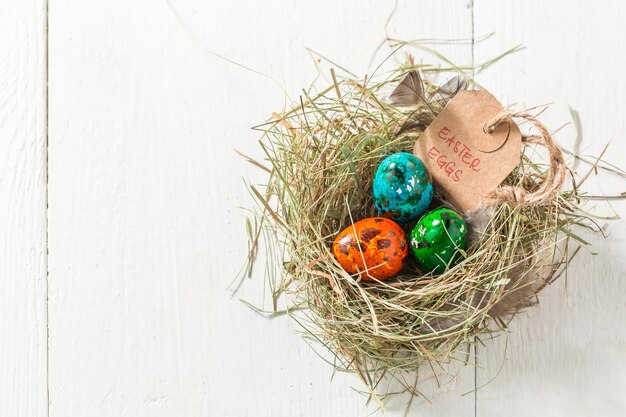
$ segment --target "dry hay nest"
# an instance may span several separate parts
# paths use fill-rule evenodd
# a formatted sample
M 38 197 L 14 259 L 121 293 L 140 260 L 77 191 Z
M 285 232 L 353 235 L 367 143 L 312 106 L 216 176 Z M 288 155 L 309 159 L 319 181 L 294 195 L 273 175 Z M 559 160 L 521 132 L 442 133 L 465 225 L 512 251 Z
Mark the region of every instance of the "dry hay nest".
M 491 121 L 492 126 L 509 117 L 521 117 L 534 124 L 533 135 L 523 136 L 524 148 L 519 164 L 483 208 L 463 215 L 471 231 L 465 261 L 439 275 L 423 274 L 409 261 L 397 276 L 385 282 L 368 283 L 344 271 L 331 254 L 331 245 L 336 235 L 347 226 L 360 219 L 377 215 L 372 200 L 372 179 L 377 166 L 386 156 L 399 151 L 411 152 L 415 141 L 458 89 L 472 87 L 472 81 L 462 74 L 439 88 L 428 81 L 436 70 L 432 67 L 421 67 L 410 64 L 392 72 L 378 82 L 335 77 L 328 87 L 314 92 L 313 87 L 290 109 L 257 128 L 264 133 L 260 143 L 266 155 L 265 161 L 255 163 L 270 172 L 267 184 L 250 189 L 259 203 L 251 238 L 250 261 L 261 242 L 265 241 L 268 257 L 268 279 L 274 300 L 287 293 L 288 307 L 305 329 L 334 354 L 333 363 L 336 367 L 356 372 L 372 390 L 388 371 L 414 370 L 426 362 L 448 362 L 460 345 L 482 334 L 490 334 L 506 327 L 507 321 L 521 309 L 535 303 L 538 292 L 560 275 L 568 260 L 570 227 L 583 221 L 577 210 L 579 196 L 575 185 L 565 192 L 561 189 L 568 173 L 559 149 L 553 142 L 547 130 L 529 113 L 506 113 Z M 383 98 L 411 71 L 420 71 L 424 76 L 423 100 L 417 105 L 399 108 Z M 444 206 L 449 204 L 438 196 L 430 207 Z

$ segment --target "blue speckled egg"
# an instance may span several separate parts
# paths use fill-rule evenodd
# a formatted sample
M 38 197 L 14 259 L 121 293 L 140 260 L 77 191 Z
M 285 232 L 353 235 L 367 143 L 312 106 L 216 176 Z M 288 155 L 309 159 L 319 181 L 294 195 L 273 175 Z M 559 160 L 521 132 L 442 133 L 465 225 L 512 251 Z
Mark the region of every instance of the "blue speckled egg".
M 433 187 L 429 179 L 427 171 L 420 159 L 410 153 L 400 152 L 386 157 L 378 167 L 374 177 L 373 186 L 373 197 L 376 208 L 381 215 L 399 222 L 408 222 L 416 219 L 426 211 L 432 200 L 433 194 Z

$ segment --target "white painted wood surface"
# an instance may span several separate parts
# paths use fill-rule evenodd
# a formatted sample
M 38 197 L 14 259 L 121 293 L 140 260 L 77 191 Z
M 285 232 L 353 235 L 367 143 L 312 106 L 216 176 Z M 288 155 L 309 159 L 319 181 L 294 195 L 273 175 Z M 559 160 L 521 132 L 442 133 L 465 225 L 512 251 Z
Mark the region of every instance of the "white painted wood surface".
M 626 416 L 626 324 L 626 290 L 624 253 L 626 248 L 626 223 L 623 219 L 610 222 L 607 229 L 608 239 L 586 234 L 593 244 L 591 250 L 581 250 L 572 263 L 567 279 L 558 281 L 542 295 L 540 306 L 515 320 L 511 328 L 507 358 L 499 378 L 478 392 L 477 415 L 495 416 L 505 404 L 507 416 Z M 626 110 L 626 83 L 621 68 L 626 60 L 618 51 L 626 44 L 626 33 L 621 26 L 626 13 L 626 3 L 618 0 L 594 4 L 590 2 L 562 2 L 477 0 L 475 4 L 475 27 L 483 33 L 495 32 L 497 36 L 476 45 L 475 56 L 480 60 L 512 45 L 523 43 L 525 49 L 479 75 L 478 80 L 506 103 L 519 102 L 521 107 L 554 102 L 542 116 L 542 120 L 555 129 L 570 120 L 568 105 L 580 113 L 583 139 L 580 154 L 599 155 L 610 139 L 611 143 L 604 160 L 624 168 L 626 123 L 620 115 Z M 481 350 L 480 360 L 485 370 L 479 373 L 478 386 L 496 376 L 502 361 L 503 338 Z M 592 193 L 618 194 L 625 191 L 626 182 L 614 176 L 591 177 L 584 187 Z M 554 136 L 565 148 L 574 149 L 576 134 L 572 124 Z M 624 200 L 612 204 L 617 214 L 626 215 Z M 612 214 L 606 204 L 598 204 L 597 213 Z M 575 168 L 584 175 L 589 167 L 579 163 Z
M 41 0 L 5 1 L 0 2 L 0 263 L 0 416 L 39 417 L 47 416 L 47 406 L 46 255 L 46 126 L 45 83 L 46 69 L 45 2 Z
M 361 74 L 372 72 L 371 55 L 385 35 L 385 24 L 395 3 L 368 1 L 271 2 L 178 0 L 151 2 L 54 0 L 49 3 L 49 60 L 47 74 L 45 0 L 0 1 L 0 198 L 0 225 L 3 232 L 0 291 L 0 416 L 327 416 L 366 415 L 376 410 L 349 387 L 360 388 L 358 380 L 348 375 L 335 375 L 297 335 L 297 326 L 286 319 L 267 320 L 248 309 L 237 297 L 257 302 L 263 289 L 260 269 L 234 299 L 227 290 L 246 252 L 243 207 L 251 203 L 240 178 L 262 181 L 262 173 L 238 158 L 233 149 L 260 157 L 251 126 L 284 105 L 284 91 L 294 96 L 318 74 L 306 46 Z M 580 252 L 567 280 L 548 289 L 540 307 L 518 318 L 512 325 L 506 361 L 502 357 L 504 337 L 478 349 L 480 369 L 463 368 L 445 396 L 415 402 L 411 415 L 448 416 L 548 415 L 552 416 L 625 415 L 626 347 L 624 260 L 624 221 L 610 222 L 609 239 L 593 239 L 595 253 Z M 476 77 L 506 103 L 533 105 L 554 101 L 544 120 L 556 127 L 569 120 L 568 103 L 582 115 L 584 153 L 598 154 L 609 139 L 613 140 L 607 160 L 619 165 L 625 149 L 623 58 L 625 5 L 617 0 L 598 5 L 566 1 L 400 1 L 386 29 L 393 38 L 466 38 L 496 32 L 488 41 L 437 46 L 460 64 L 490 58 L 520 42 L 527 47 Z M 590 191 L 623 192 L 623 181 L 609 176 L 588 182 Z M 556 137 L 564 146 L 573 146 L 574 129 L 566 126 Z M 222 60 L 209 51 L 253 68 L 265 77 Z M 391 404 L 386 415 L 404 415 L 404 403 Z M 470 391 L 494 378 L 503 363 L 499 377 L 475 394 Z M 624 214 L 624 203 L 615 202 L 614 210 Z M 46 107 L 45 79 L 50 80 Z M 390 50 L 382 48 L 378 61 Z

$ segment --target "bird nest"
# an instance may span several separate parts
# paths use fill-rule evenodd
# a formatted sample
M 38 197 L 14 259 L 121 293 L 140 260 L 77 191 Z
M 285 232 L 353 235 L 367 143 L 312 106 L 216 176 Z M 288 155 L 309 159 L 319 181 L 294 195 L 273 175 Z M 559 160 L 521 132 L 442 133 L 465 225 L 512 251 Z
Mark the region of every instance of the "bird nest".
M 376 216 L 371 189 L 376 166 L 387 156 L 396 152 L 411 152 L 416 141 L 454 94 L 461 88 L 476 88 L 471 79 L 462 73 L 441 87 L 430 83 L 436 68 L 409 64 L 391 72 L 378 82 L 333 77 L 326 89 L 305 91 L 302 98 L 290 108 L 256 129 L 263 132 L 260 144 L 266 156 L 264 161 L 251 161 L 268 172 L 268 181 L 261 187 L 249 186 L 259 204 L 254 221 L 250 223 L 250 263 L 264 241 L 268 259 L 267 276 L 275 303 L 282 294 L 286 295 L 287 309 L 306 330 L 334 354 L 332 363 L 338 368 L 353 371 L 373 390 L 387 371 L 414 370 L 426 362 L 448 362 L 463 343 L 473 343 L 477 336 L 500 331 L 518 311 L 535 303 L 539 292 L 559 276 L 568 261 L 568 242 L 572 238 L 571 227 L 583 220 L 577 209 L 579 198 L 575 185 L 565 191 L 561 187 L 568 173 L 558 147 L 553 144 L 546 129 L 529 113 L 508 113 L 505 117 L 522 117 L 534 124 L 539 136 L 523 135 L 524 150 L 518 165 L 484 206 L 475 211 L 462 214 L 470 230 L 465 260 L 438 275 L 421 273 L 411 261 L 406 262 L 399 274 L 390 280 L 369 282 L 345 271 L 333 257 L 331 244 L 339 232 L 359 219 Z M 385 97 L 411 70 L 423 74 L 423 100 L 414 106 L 398 107 Z M 450 206 L 441 195 L 436 195 L 430 207 Z M 403 226 L 409 233 L 414 223 Z

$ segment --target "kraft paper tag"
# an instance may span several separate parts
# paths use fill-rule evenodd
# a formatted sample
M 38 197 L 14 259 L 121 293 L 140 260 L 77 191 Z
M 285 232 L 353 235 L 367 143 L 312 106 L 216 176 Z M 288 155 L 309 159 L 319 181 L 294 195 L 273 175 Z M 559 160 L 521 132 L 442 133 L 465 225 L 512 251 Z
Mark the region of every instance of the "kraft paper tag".
M 492 133 L 485 133 L 484 125 L 504 109 L 489 92 L 482 90 L 472 91 L 464 90 L 457 93 L 422 134 L 415 144 L 413 152 L 425 165 L 439 191 L 459 210 L 465 211 L 477 208 L 487 195 L 494 190 L 520 162 L 521 150 L 521 134 L 517 125 L 510 119 L 499 124 Z

